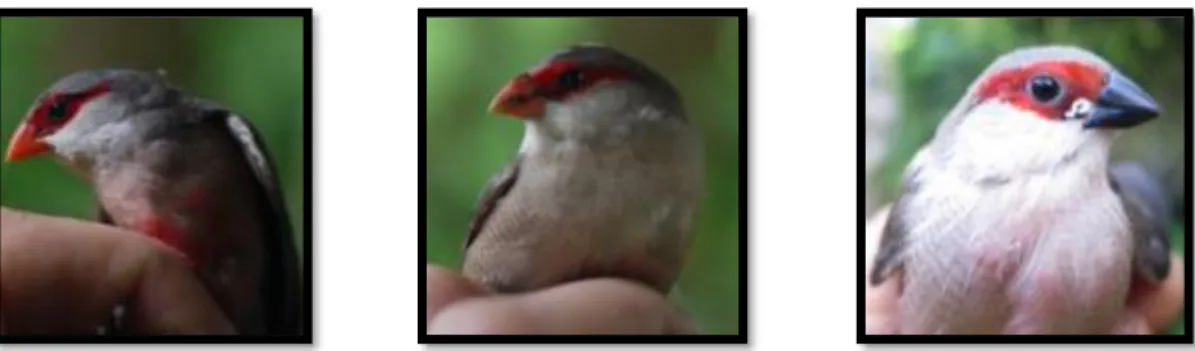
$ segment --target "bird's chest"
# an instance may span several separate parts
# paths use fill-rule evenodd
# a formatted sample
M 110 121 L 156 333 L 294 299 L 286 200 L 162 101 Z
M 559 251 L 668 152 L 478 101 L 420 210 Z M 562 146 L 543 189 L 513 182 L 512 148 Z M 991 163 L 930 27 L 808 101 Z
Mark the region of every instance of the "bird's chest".
M 186 254 L 195 263 L 204 263 L 216 259 L 215 253 L 210 247 L 211 237 L 225 234 L 200 235 L 207 232 L 238 234 L 241 229 L 223 226 L 221 212 L 232 207 L 220 202 L 226 195 L 212 192 L 213 187 L 203 181 L 203 177 L 191 175 L 171 178 L 134 164 L 97 171 L 92 178 L 99 203 L 115 225 L 149 235 Z M 231 192 L 237 189 L 223 189 Z
M 519 211 L 547 222 L 568 223 L 576 232 L 591 228 L 596 232 L 588 234 L 604 236 L 655 234 L 663 222 L 673 220 L 687 209 L 682 206 L 684 195 L 680 192 L 686 179 L 669 175 L 666 167 L 656 167 L 638 162 L 631 156 L 612 154 L 597 154 L 566 148 L 550 153 L 543 153 L 526 159 L 510 201 L 521 204 Z
M 922 304 L 938 301 L 984 301 L 979 305 L 957 304 L 957 308 L 981 310 L 982 315 L 1009 313 L 1009 318 L 1019 315 L 1034 315 L 1029 320 L 1049 320 L 1048 316 L 1080 316 L 1091 311 L 1102 310 L 1123 300 L 1128 277 L 1131 254 L 1131 238 L 1119 200 L 1108 188 L 1042 178 L 984 188 L 929 185 L 915 202 L 924 210 L 910 218 L 919 219 L 911 229 L 911 250 L 907 268 L 906 284 L 910 294 Z M 1014 320 L 1004 328 L 1014 328 Z M 1034 326 L 1035 331 L 1046 327 Z
M 173 226 L 174 219 L 164 217 L 160 198 L 162 194 L 157 190 L 162 188 L 163 182 L 151 173 L 138 167 L 124 167 L 117 169 L 106 169 L 97 172 L 93 179 L 98 201 L 115 225 L 140 231 L 153 236 L 170 236 L 162 226 Z M 174 247 L 180 238 L 158 237 Z

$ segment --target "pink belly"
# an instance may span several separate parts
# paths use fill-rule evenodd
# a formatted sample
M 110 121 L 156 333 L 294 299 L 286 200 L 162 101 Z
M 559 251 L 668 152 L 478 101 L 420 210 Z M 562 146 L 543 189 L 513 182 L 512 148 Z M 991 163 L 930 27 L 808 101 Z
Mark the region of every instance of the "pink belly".
M 1035 234 L 1047 225 L 1030 224 L 1019 226 L 1007 240 L 987 240 L 967 249 L 940 250 L 936 253 L 945 257 L 936 261 L 909 262 L 902 299 L 902 330 L 911 333 L 1010 333 L 1023 334 L 1108 332 L 1122 309 L 1127 292 L 1129 273 L 1129 258 L 1127 252 L 1106 245 L 1086 246 L 1081 243 L 1069 243 L 1061 238 L 1042 238 Z

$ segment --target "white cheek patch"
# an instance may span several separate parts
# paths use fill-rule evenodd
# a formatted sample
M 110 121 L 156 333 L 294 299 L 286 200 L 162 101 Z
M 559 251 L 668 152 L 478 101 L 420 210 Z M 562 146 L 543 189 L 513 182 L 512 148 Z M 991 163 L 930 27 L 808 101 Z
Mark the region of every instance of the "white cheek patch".
M 66 159 L 73 161 L 81 157 L 85 159 L 91 158 L 92 155 L 111 152 L 115 150 L 125 150 L 123 146 L 133 142 L 128 136 L 134 135 L 135 127 L 130 121 L 103 124 L 98 126 L 92 125 L 93 121 L 84 119 L 78 119 L 69 123 L 57 132 L 43 139 L 54 147 L 55 152 Z
M 947 148 L 940 149 L 949 154 L 950 167 L 967 170 L 969 174 L 1003 175 L 1046 170 L 1075 155 L 1076 151 L 1082 148 L 1087 149 L 1084 153 L 1093 155 L 1106 152 L 1106 142 L 1102 141 L 1102 133 L 1086 133 L 1078 123 L 1062 123 L 1044 118 L 1036 113 L 1003 103 L 984 103 L 972 109 L 955 128 Z M 1085 118 L 1095 109 L 1090 101 L 1080 102 L 1068 114 Z
M 1069 120 L 1080 119 L 1086 117 L 1090 113 L 1093 108 L 1093 103 L 1085 98 L 1077 98 L 1063 115 L 1064 119 Z

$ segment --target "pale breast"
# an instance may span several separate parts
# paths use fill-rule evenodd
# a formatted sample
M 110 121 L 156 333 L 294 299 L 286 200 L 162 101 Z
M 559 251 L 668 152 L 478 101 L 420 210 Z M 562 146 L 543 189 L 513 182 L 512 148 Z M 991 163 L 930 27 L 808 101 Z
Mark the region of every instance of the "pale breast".
M 98 200 L 101 205 L 108 213 L 117 226 L 128 228 L 138 228 L 155 217 L 154 206 L 150 194 L 151 184 L 160 181 L 144 168 L 133 166 L 103 169 L 98 170 L 93 179 Z
M 512 290 L 523 290 L 588 276 L 621 276 L 646 282 L 663 290 L 670 286 L 683 260 L 683 252 L 696 204 L 699 175 L 684 175 L 690 168 L 673 165 L 646 165 L 636 163 L 633 157 L 598 156 L 577 150 L 569 155 L 547 154 L 525 156 L 515 185 L 501 201 L 468 251 L 465 264 L 465 273 L 492 286 L 504 286 Z
M 912 222 L 901 306 L 903 329 L 908 332 L 941 333 L 1000 333 L 1105 332 L 1114 313 L 1119 311 L 1128 284 L 1131 241 L 1121 205 L 1104 181 L 1064 179 L 1042 176 L 982 187 L 964 184 L 960 180 L 940 179 L 927 183 L 911 202 L 912 207 L 925 209 L 906 216 Z

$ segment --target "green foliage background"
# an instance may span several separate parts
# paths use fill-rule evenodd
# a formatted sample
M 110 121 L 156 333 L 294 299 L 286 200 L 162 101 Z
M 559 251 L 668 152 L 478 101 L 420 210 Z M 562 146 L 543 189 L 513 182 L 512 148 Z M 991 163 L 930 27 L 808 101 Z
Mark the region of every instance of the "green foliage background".
M 149 71 L 166 70 L 172 83 L 188 92 L 220 103 L 247 118 L 259 129 L 267 149 L 274 159 L 292 222 L 296 245 L 302 255 L 304 226 L 303 87 L 303 23 L 301 18 L 0 18 L 0 124 L 1 152 L 7 147 L 8 139 L 38 94 L 58 79 L 77 70 L 103 68 L 129 68 Z M 0 165 L 0 204 L 11 208 L 48 214 L 93 219 L 95 212 L 93 192 L 83 180 L 49 157 L 41 157 L 25 161 Z
M 706 189 L 688 262 L 672 297 L 709 333 L 738 333 L 739 311 L 738 249 L 739 241 L 739 131 L 740 127 L 738 57 L 740 23 L 735 18 L 430 18 L 427 25 L 427 97 L 426 134 L 427 162 L 426 233 L 428 262 L 459 268 L 462 251 L 462 241 L 477 197 L 486 181 L 514 156 L 523 134 L 523 125 L 517 120 L 487 115 L 486 108 L 491 97 L 508 79 L 536 64 L 555 51 L 576 43 L 595 42 L 609 45 L 642 60 L 673 82 L 680 90 L 692 121 L 702 130 L 706 157 Z
M 1183 101 L 1191 92 L 1185 91 L 1183 77 L 1192 74 L 1185 67 L 1183 55 L 1185 48 L 1184 33 L 1191 29 L 1185 28 L 1181 18 L 934 18 L 918 20 L 909 28 L 883 39 L 887 50 L 892 53 L 891 69 L 899 107 L 885 161 L 877 173 L 881 203 L 891 202 L 898 193 L 901 174 L 915 152 L 930 139 L 938 123 L 960 98 L 970 83 L 999 55 L 1020 47 L 1035 45 L 1060 44 L 1079 46 L 1101 55 L 1157 99 L 1164 111 L 1160 118 L 1123 133 L 1113 149 L 1112 160 L 1132 160 L 1142 163 L 1164 182 L 1174 210 L 1173 248 L 1182 254 L 1186 239 L 1183 215 L 1191 210 L 1183 207 L 1188 179 L 1185 170 L 1187 156 L 1183 140 L 1188 129 Z M 1181 322 L 1172 331 L 1181 334 Z

